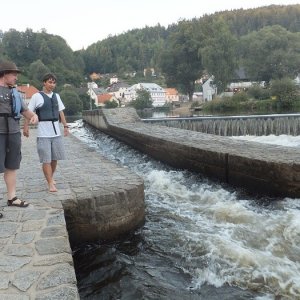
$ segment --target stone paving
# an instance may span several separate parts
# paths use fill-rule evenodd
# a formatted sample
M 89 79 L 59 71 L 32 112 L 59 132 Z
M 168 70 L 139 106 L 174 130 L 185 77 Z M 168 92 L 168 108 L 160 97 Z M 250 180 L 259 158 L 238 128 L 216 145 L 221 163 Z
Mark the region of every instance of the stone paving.
M 2 177 L 0 183 L 0 203 L 4 217 L 0 221 L 0 300 L 55 299 L 79 299 L 71 250 L 61 201 L 71 196 L 71 190 L 62 180 L 61 169 L 58 165 L 56 181 L 59 191 L 55 193 L 49 193 L 39 163 L 35 143 L 35 129 L 32 129 L 30 139 L 23 138 L 22 159 L 21 168 L 18 172 L 17 181 L 17 195 L 22 199 L 27 200 L 31 204 L 26 208 L 10 207 L 6 206 L 6 190 Z
M 31 204 L 26 208 L 8 207 L 4 179 L 0 179 L 0 208 L 4 216 L 0 220 L 0 300 L 54 299 L 65 300 L 75 300 L 79 298 L 70 242 L 85 242 L 94 239 L 100 240 L 101 235 L 113 238 L 119 234 L 128 232 L 143 222 L 145 213 L 143 180 L 131 171 L 108 160 L 70 134 L 64 141 L 67 159 L 58 163 L 55 179 L 58 192 L 52 194 L 48 191 L 36 150 L 36 128 L 31 128 L 29 138 L 22 137 L 22 158 L 21 167 L 17 174 L 17 196 Z

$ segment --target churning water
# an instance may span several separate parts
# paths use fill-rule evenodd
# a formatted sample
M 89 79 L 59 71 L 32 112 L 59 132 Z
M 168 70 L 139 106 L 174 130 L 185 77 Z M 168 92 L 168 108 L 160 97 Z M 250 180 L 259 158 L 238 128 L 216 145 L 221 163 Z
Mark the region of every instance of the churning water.
M 77 122 L 73 126 L 72 133 L 104 156 L 130 169 L 142 177 L 145 183 L 146 223 L 142 228 L 117 241 L 111 242 L 100 241 L 96 243 L 82 245 L 74 250 L 73 255 L 81 299 L 120 299 L 124 300 L 147 299 L 216 299 L 220 300 L 229 299 L 300 299 L 300 199 L 258 199 L 254 199 L 237 190 L 220 185 L 194 173 L 174 169 L 162 164 L 87 126 L 78 126 Z

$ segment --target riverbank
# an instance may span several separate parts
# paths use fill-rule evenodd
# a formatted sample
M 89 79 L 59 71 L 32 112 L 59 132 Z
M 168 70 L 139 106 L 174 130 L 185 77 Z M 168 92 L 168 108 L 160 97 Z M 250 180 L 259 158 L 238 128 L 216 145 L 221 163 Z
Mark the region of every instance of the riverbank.
M 187 102 L 182 102 L 181 104 L 180 102 L 180 107 L 176 107 L 171 111 L 175 114 L 173 115 L 177 115 L 177 114 L 181 116 L 190 116 L 191 114 L 191 104 L 193 103 Z

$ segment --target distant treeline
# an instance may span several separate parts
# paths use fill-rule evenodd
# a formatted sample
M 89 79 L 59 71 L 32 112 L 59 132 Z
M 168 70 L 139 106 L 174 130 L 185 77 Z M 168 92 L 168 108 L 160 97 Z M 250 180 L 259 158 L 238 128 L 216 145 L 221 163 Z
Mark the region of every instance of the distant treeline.
M 33 32 L 30 28 L 23 32 L 12 29 L 6 32 L 0 31 L 0 59 L 9 59 L 14 61 L 24 72 L 20 80 L 25 83 L 31 83 L 39 88 L 41 75 L 50 70 L 58 75 L 59 85 L 68 84 L 79 87 L 86 83 L 89 73 L 94 72 L 102 74 L 109 73 L 115 73 L 121 78 L 134 71 L 138 76 L 142 76 L 144 69 L 154 68 L 156 75 L 163 78 L 165 85 L 177 87 L 181 92 L 191 95 L 195 88 L 195 80 L 203 76 L 215 75 L 215 84 L 222 90 L 235 75 L 236 69 L 243 68 L 249 79 L 269 81 L 286 77 L 292 77 L 300 71 L 300 5 L 292 5 L 282 6 L 272 5 L 254 9 L 225 11 L 189 20 L 184 20 L 166 27 L 160 25 L 131 30 L 125 33 L 109 37 L 93 44 L 87 48 L 74 52 L 60 36 L 49 34 L 44 30 L 40 32 Z

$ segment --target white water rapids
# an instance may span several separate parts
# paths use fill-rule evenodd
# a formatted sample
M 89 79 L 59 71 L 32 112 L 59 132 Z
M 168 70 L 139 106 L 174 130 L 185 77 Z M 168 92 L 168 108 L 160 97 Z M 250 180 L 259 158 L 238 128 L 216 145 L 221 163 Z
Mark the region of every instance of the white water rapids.
M 253 199 L 236 190 L 216 184 L 196 174 L 167 167 L 101 133 L 92 134 L 84 129 L 78 129 L 73 125 L 73 134 L 96 149 L 103 155 L 131 169 L 142 177 L 145 182 L 145 195 L 147 220 L 143 230 L 144 237 L 157 253 L 163 253 L 172 258 L 177 268 L 190 275 L 192 279 L 188 288 L 195 290 L 200 289 L 205 284 L 221 287 L 225 284 L 260 293 L 255 299 L 273 299 L 277 296 L 281 299 L 300 299 L 300 199 Z M 279 136 L 281 137 L 271 136 L 267 137 L 234 137 L 260 142 L 266 142 L 294 147 L 300 147 L 300 137 Z

